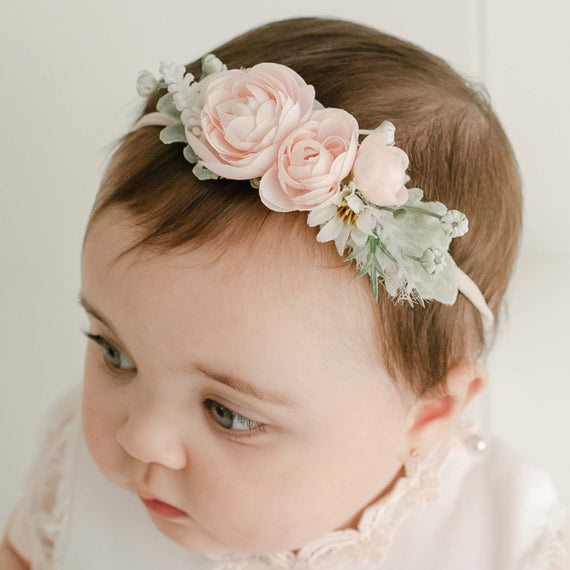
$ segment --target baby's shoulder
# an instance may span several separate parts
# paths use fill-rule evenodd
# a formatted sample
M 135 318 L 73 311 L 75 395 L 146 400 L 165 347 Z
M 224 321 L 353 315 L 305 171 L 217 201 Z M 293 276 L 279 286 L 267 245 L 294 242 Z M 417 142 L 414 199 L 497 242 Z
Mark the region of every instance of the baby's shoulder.
M 481 536 L 493 537 L 497 557 L 501 549 L 507 559 L 511 555 L 513 560 L 520 560 L 517 570 L 568 568 L 569 561 L 570 541 L 570 513 L 567 503 L 562 500 L 550 475 L 545 469 L 531 462 L 523 452 L 497 435 L 484 437 L 485 446 L 483 451 L 475 451 L 468 443 L 460 448 L 459 453 L 464 455 L 459 460 L 464 470 L 455 490 L 457 503 L 463 506 L 463 515 L 459 515 L 461 508 L 455 509 L 455 516 L 469 520 L 465 527 L 475 531 Z
M 75 385 L 51 403 L 39 422 L 37 429 L 37 447 L 22 484 L 22 492 L 7 522 L 6 533 L 10 542 L 21 555 L 32 563 L 32 567 L 50 568 L 54 551 L 58 545 L 58 540 L 64 531 L 67 519 L 73 455 L 78 431 L 82 390 L 82 385 Z
M 472 482 L 484 485 L 486 493 L 499 498 L 503 501 L 510 501 L 514 512 L 521 506 L 536 503 L 546 504 L 555 502 L 557 498 L 557 492 L 551 476 L 545 469 L 535 464 L 520 450 L 497 435 L 491 435 L 484 438 L 484 451 L 473 455 L 478 458 L 470 463 L 470 472 L 463 483 L 468 484 Z

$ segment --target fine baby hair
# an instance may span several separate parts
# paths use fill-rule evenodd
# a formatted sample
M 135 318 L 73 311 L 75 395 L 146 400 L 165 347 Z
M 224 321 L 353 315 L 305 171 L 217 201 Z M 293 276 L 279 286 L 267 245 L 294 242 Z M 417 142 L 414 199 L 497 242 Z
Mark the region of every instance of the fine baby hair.
M 359 128 L 369 132 L 381 125 L 395 128 L 396 145 L 408 155 L 407 188 L 422 188 L 425 203 L 441 202 L 451 211 L 465 214 L 470 230 L 449 243 L 449 252 L 456 265 L 475 282 L 496 318 L 518 251 L 521 224 L 521 195 L 519 174 L 512 149 L 482 87 L 471 85 L 442 60 L 414 46 L 366 26 L 344 21 L 318 18 L 301 18 L 267 24 L 244 34 L 211 51 L 227 69 L 249 68 L 269 61 L 292 68 L 315 92 L 315 99 L 325 108 L 344 109 L 358 121 Z M 209 243 L 220 248 L 220 256 L 231 255 L 233 246 L 254 239 L 265 222 L 278 216 L 279 238 L 269 244 L 277 256 L 291 248 L 289 236 L 297 234 L 317 263 L 352 278 L 354 314 L 364 310 L 373 313 L 376 325 L 371 333 L 363 331 L 362 343 L 368 343 L 394 379 L 420 396 L 435 389 L 445 391 L 446 372 L 462 360 L 477 360 L 490 346 L 494 330 L 484 324 L 483 313 L 461 293 L 451 305 L 434 301 L 419 304 L 397 303 L 384 287 L 374 288 L 374 280 L 359 279 L 353 262 L 342 268 L 334 242 L 315 243 L 316 228 L 307 225 L 307 212 L 297 210 L 273 212 L 262 203 L 255 180 L 218 178 L 206 169 L 196 175 L 182 144 L 161 142 L 159 123 L 146 122 L 168 90 L 155 86 L 147 92 L 148 99 L 136 125 L 119 142 L 86 231 L 105 210 L 118 206 L 136 221 L 144 235 L 124 254 L 143 246 L 162 252 Z M 203 73 L 202 58 L 185 67 L 197 80 Z M 322 294 L 337 295 L 332 290 Z

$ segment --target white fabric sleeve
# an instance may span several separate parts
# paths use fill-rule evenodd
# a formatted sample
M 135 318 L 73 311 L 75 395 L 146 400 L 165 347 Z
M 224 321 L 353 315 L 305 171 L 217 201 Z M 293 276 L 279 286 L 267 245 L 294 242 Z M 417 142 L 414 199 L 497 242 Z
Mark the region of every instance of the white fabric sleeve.
M 519 570 L 570 570 L 570 510 L 564 502 L 557 500 L 550 507 L 545 516 L 545 522 L 531 547 L 524 558 Z
M 53 402 L 39 422 L 38 431 L 38 448 L 22 484 L 22 495 L 11 513 L 6 526 L 6 532 L 8 539 L 14 548 L 31 566 L 35 570 L 47 570 L 52 568 L 51 562 L 52 554 L 58 543 L 58 538 L 67 522 L 70 483 L 72 464 L 72 447 L 75 441 L 76 424 L 73 420 L 78 418 L 82 391 L 82 386 L 75 386 Z
M 547 561 L 545 566 L 548 570 L 570 570 L 570 509 L 566 506 L 566 512 L 564 520 L 560 528 L 555 530 L 551 535 L 550 540 L 546 539 L 546 544 L 542 546 L 542 553 L 538 555 Z

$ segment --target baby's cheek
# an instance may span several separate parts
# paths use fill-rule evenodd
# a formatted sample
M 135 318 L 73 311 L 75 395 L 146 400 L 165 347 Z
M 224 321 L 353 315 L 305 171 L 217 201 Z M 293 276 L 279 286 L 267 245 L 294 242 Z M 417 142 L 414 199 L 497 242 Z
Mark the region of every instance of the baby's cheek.
M 92 458 L 106 478 L 112 481 L 114 480 L 113 472 L 117 469 L 119 459 L 118 455 L 119 447 L 115 437 L 117 420 L 114 416 L 112 409 L 106 406 L 105 400 L 102 395 L 85 383 L 82 408 L 82 426 L 85 442 Z
M 220 461 L 211 472 L 200 471 L 206 475 L 196 487 L 204 489 L 204 493 L 200 493 L 200 511 L 203 517 L 200 522 L 222 544 L 246 552 L 270 552 L 287 548 L 289 544 L 296 546 L 303 541 L 306 529 L 301 529 L 297 523 L 303 518 L 311 490 L 301 482 L 307 477 L 299 473 L 299 464 L 291 464 L 288 460 L 290 454 L 283 452 L 272 454 L 267 451 L 243 449 L 239 459 L 224 462 L 224 456 L 219 457 Z M 194 476 L 199 466 L 195 465 Z
M 234 477 L 227 477 L 226 481 L 219 481 L 217 487 L 210 487 L 207 493 L 212 499 L 208 506 L 208 527 L 221 543 L 239 550 L 255 552 L 266 549 L 270 551 L 275 550 L 272 546 L 274 540 L 280 540 L 279 532 L 276 535 L 275 529 L 279 522 L 282 500 L 267 489 L 262 480 L 255 479 L 249 480 L 238 480 Z

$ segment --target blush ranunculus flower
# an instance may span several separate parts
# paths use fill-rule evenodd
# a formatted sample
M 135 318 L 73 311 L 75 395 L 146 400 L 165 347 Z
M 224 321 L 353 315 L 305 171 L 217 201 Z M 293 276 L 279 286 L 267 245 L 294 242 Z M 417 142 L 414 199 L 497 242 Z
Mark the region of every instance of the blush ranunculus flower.
M 185 130 L 188 142 L 200 160 L 201 164 L 219 176 L 230 179 L 245 180 L 263 176 L 275 160 L 279 146 L 288 134 L 309 119 L 315 102 L 315 91 L 313 86 L 309 85 L 294 71 L 288 67 L 277 63 L 261 63 L 247 69 L 234 69 L 220 72 L 211 78 L 207 88 L 201 114 L 202 135 L 198 138 L 189 129 Z
M 268 208 L 281 212 L 297 210 L 311 210 L 319 206 L 329 204 L 340 191 L 340 183 L 349 173 L 352 167 L 358 145 L 358 124 L 355 118 L 344 110 L 332 108 L 314 111 L 310 120 L 299 127 L 284 140 L 279 148 L 276 162 L 261 179 L 259 187 L 260 198 Z
M 408 155 L 401 149 L 390 144 L 393 134 L 388 130 L 374 132 L 365 137 L 358 149 L 352 172 L 354 181 L 358 190 L 369 202 L 381 206 L 403 205 L 408 199 L 408 191 L 405 185 L 407 180 L 406 171 L 409 165 Z

